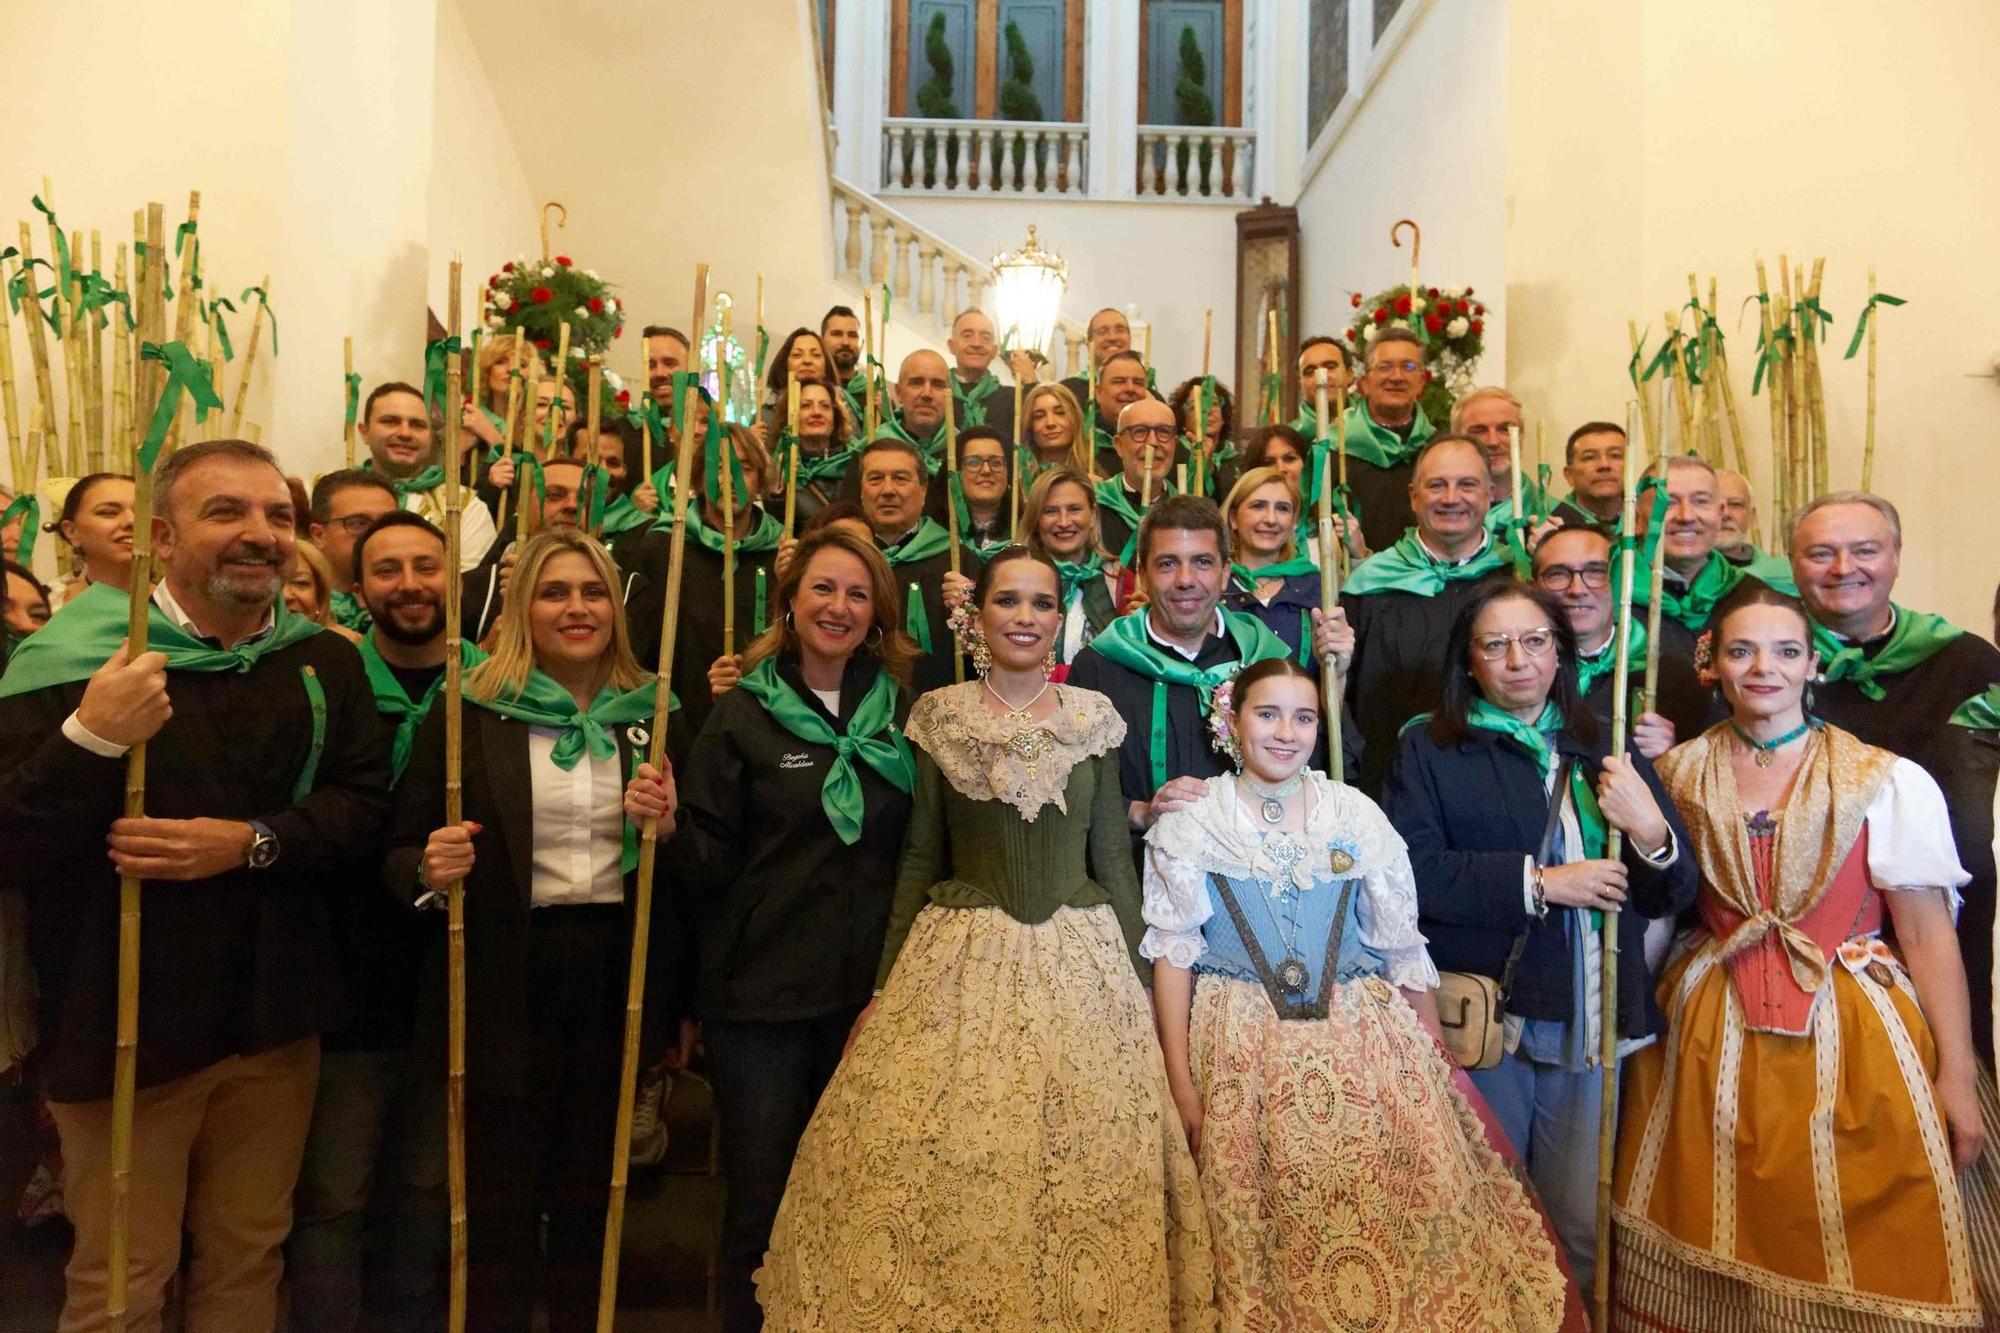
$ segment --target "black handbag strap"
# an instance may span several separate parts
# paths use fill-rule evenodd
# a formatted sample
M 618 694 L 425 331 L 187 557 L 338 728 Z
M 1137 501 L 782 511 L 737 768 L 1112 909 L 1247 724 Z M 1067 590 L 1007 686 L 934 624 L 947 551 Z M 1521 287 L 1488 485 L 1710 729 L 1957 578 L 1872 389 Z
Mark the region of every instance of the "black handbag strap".
M 1286 999 L 1264 952 L 1259 944 L 1227 879 L 1219 872 L 1211 871 L 1211 877 L 1271 1004 L 1281 1020 L 1320 1020 L 1328 1015 L 1346 923 L 1356 881 L 1351 878 L 1343 881 L 1340 899 L 1331 931 L 1318 994 L 1315 1002 L 1294 1002 Z
M 1556 838 L 1560 828 L 1560 813 L 1579 759 L 1573 756 L 1563 756 L 1551 793 L 1543 831 L 1535 855 L 1536 865 L 1546 865 L 1553 856 Z M 1509 996 L 1517 967 L 1526 945 L 1533 918 L 1512 942 L 1498 982 L 1500 1003 L 1504 1004 Z

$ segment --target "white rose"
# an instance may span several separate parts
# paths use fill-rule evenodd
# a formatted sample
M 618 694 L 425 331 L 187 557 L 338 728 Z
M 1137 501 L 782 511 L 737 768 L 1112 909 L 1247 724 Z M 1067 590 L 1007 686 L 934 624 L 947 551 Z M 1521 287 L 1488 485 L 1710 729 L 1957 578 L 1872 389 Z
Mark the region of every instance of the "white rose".
M 623 388 L 623 379 L 615 372 L 606 369 L 603 373 L 604 381 L 609 384 L 614 393 Z
M 1378 326 L 1371 324 L 1364 329 L 1363 337 L 1365 341 L 1371 344 L 1379 338 L 1381 330 Z
M 1469 329 L 1469 321 L 1463 317 L 1456 317 L 1447 324 L 1444 331 L 1447 338 L 1455 340 L 1465 336 Z
M 543 266 L 540 271 L 541 276 L 546 278 L 554 276 L 555 271 L 552 266 Z
M 495 304 L 498 309 L 504 311 L 513 307 L 514 301 L 510 295 L 504 292 L 495 294 Z
M 605 305 L 607 313 L 616 314 L 620 308 L 617 300 L 612 298 L 607 298 Z
M 600 281 L 598 273 L 593 269 L 585 269 L 584 272 L 587 277 L 594 281 Z
M 1420 296 L 1413 296 L 1411 299 L 1411 310 L 1413 314 L 1422 314 L 1426 308 L 1426 302 L 1424 297 Z
M 589 313 L 586 307 L 581 305 L 576 307 L 574 312 L 575 316 L 579 321 L 589 318 Z

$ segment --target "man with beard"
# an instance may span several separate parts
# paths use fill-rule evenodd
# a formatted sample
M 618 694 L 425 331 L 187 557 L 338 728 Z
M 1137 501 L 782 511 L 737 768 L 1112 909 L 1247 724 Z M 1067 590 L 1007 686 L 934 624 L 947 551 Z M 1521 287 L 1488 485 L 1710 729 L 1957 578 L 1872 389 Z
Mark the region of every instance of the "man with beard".
M 1761 554 L 1755 544 L 1758 513 L 1749 482 L 1740 472 L 1719 468 L 1716 473 L 1719 511 L 1719 536 L 1717 548 L 1732 564 L 1749 565 Z
M 383 515 L 399 511 L 399 500 L 392 486 L 374 471 L 357 468 L 329 472 L 314 485 L 310 500 L 308 536 L 327 557 L 333 580 L 329 612 L 337 624 L 357 632 L 365 632 L 369 625 L 367 608 L 358 594 L 352 575 L 354 550 L 357 540 Z
M 1798 595 L 1789 566 L 1784 561 L 1758 553 L 1748 566 L 1733 565 L 1716 547 L 1721 535 L 1721 509 L 1715 469 L 1695 456 L 1672 456 L 1666 459 L 1665 482 L 1669 497 L 1662 537 L 1665 553 L 1662 587 L 1662 613 L 1698 636 L 1706 629 L 1715 605 L 1745 578 L 1754 578 L 1789 595 Z M 1650 605 L 1650 581 L 1642 577 L 1635 582 L 1634 605 Z M 1639 526 L 1643 535 L 1651 516 L 1642 506 Z M 1656 463 L 1648 475 L 1658 475 Z
M 389 483 L 401 507 L 418 513 L 438 525 L 444 520 L 441 490 L 445 476 L 432 421 L 420 390 L 404 382 L 390 382 L 377 386 L 366 399 L 357 430 L 371 457 L 363 466 Z M 466 495 L 461 516 L 461 568 L 467 572 L 479 566 L 497 537 L 494 519 L 485 502 L 474 495 Z
M 1811 618 L 1820 672 L 1809 711 L 1873 744 L 1916 762 L 1929 771 L 1945 792 L 1958 859 L 1973 880 L 1964 887 L 1958 934 L 1966 968 L 1976 1046 L 1990 1071 L 1994 1062 L 1994 959 L 1995 877 L 1993 813 L 1996 775 L 2000 775 L 2000 651 L 1935 614 L 1902 607 L 1892 600 L 1901 557 L 1901 519 L 1892 503 L 1867 491 L 1830 492 L 1805 504 L 1791 521 L 1788 546 L 1799 592 Z
M 1352 668 L 1345 676 L 1348 704 L 1363 733 L 1358 785 L 1372 797 L 1386 778 L 1400 731 L 1410 718 L 1436 707 L 1441 695 L 1446 644 L 1453 624 L 1478 580 L 1507 568 L 1485 521 L 1490 495 L 1486 454 L 1475 442 L 1459 434 L 1432 437 L 1414 460 L 1406 501 L 1417 521 L 1395 543 L 1358 565 L 1342 590 L 1341 601 L 1357 637 Z
M 950 546 L 947 528 L 925 513 L 931 478 L 920 451 L 905 439 L 884 435 L 862 448 L 854 468 L 859 476 L 860 504 L 875 540 L 906 592 L 902 613 L 904 628 L 923 653 L 914 665 L 912 689 L 916 695 L 953 683 L 956 642 L 946 622 L 945 585 L 950 576 Z M 980 563 L 969 549 L 960 548 L 960 569 L 963 580 L 976 576 Z
M 1564 475 L 1571 489 L 1569 495 L 1555 505 L 1550 517 L 1566 526 L 1586 526 L 1614 535 L 1621 521 L 1624 486 L 1624 464 L 1627 442 L 1624 429 L 1613 422 L 1588 422 L 1573 431 L 1566 441 Z
M 826 312 L 819 327 L 820 341 L 830 362 L 827 375 L 841 390 L 843 407 L 847 416 L 848 436 L 857 437 L 862 433 L 865 419 L 868 368 L 862 365 L 864 346 L 859 317 L 846 305 L 835 305 Z
M 1615 667 L 1614 550 L 1611 539 L 1590 526 L 1557 527 L 1537 544 L 1533 558 L 1533 579 L 1560 600 L 1578 643 L 1577 668 L 1581 695 L 1608 736 L 1611 724 Z M 1700 684 L 1693 664 L 1694 638 L 1683 626 L 1663 617 L 1657 671 L 1657 712 L 1634 713 L 1631 731 L 1632 746 L 1653 761 L 1679 741 L 1691 739 L 1727 715 L 1714 692 Z M 1634 613 L 1627 647 L 1631 698 L 1636 699 L 1643 687 L 1648 640 L 1645 615 Z
M 1357 398 L 1351 402 L 1345 420 L 1350 492 L 1368 550 L 1380 553 L 1393 545 L 1413 520 L 1410 498 L 1412 459 L 1435 430 L 1418 402 L 1430 376 L 1424 368 L 1424 345 L 1408 329 L 1392 328 L 1381 334 L 1365 351 Z
M 293 556 L 296 516 L 285 477 L 268 451 L 239 439 L 185 444 L 159 464 L 151 543 L 165 574 L 151 598 L 148 652 L 127 650 L 128 594 L 106 584 L 90 588 L 20 649 L 0 687 L 0 887 L 25 894 L 41 997 L 43 1080 L 63 1145 L 66 1209 L 76 1231 L 63 1327 L 100 1327 L 106 1317 L 112 1209 L 111 1138 L 121 872 L 146 883 L 130 1188 L 128 1316 L 133 1327 L 158 1327 L 167 1283 L 179 1267 L 184 1227 L 193 1235 L 184 1320 L 190 1329 L 274 1328 L 281 1256 L 318 1079 L 319 1035 L 345 1018 L 338 956 L 326 904 L 358 889 L 340 877 L 356 858 L 378 855 L 390 781 L 389 749 L 356 647 L 284 608 L 281 571 Z M 147 745 L 146 816 L 121 818 L 129 748 Z
M 294 1227 L 286 1249 L 292 1329 L 303 1331 L 432 1326 L 442 1314 L 440 1286 L 446 1247 L 444 1070 L 436 1052 L 411 1049 L 425 924 L 380 884 L 380 857 L 369 854 L 352 862 L 349 882 L 368 887 L 330 900 L 355 1016 L 345 1027 L 324 1035 L 318 1089 L 298 1181 Z M 372 622 L 359 650 L 381 725 L 391 733 L 392 778 L 400 780 L 417 728 L 441 694 L 445 667 L 446 544 L 444 534 L 417 514 L 391 510 L 352 542 L 348 571 Z M 460 643 L 461 661 L 468 669 L 484 657 L 468 641 Z
M 957 424 L 962 427 L 985 426 L 999 431 L 1003 440 L 1011 442 L 1014 423 L 1013 396 L 991 368 L 998 352 L 998 342 L 991 319 L 975 307 L 957 314 L 946 346 L 953 360 L 951 387 L 954 397 Z
M 1206 779 L 1227 771 L 1228 759 L 1212 746 L 1208 718 L 1214 689 L 1250 663 L 1288 654 L 1288 647 L 1256 618 L 1221 605 L 1231 575 L 1228 534 L 1218 506 L 1206 497 L 1176 496 L 1158 501 L 1139 526 L 1137 565 L 1150 597 L 1147 605 L 1115 620 L 1076 655 L 1067 683 L 1107 694 L 1127 724 L 1119 759 L 1121 787 L 1135 841 L 1160 817 L 1205 795 Z M 1314 653 L 1345 668 L 1355 643 L 1339 610 L 1331 618 L 1312 611 Z M 1314 766 L 1324 765 L 1324 726 L 1315 742 Z

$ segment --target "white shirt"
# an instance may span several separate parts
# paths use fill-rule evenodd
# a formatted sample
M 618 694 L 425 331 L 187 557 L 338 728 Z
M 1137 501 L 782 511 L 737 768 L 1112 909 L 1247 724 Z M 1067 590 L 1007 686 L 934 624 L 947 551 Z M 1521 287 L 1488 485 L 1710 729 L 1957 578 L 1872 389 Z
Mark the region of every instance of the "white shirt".
M 496 540 L 497 531 L 493 516 L 483 501 L 466 488 L 462 492 L 460 539 L 461 573 L 469 572 L 480 565 Z M 445 523 L 443 489 L 441 485 L 433 491 L 422 493 L 413 492 L 402 497 L 401 508 L 419 514 L 443 530 Z
M 814 695 L 826 709 L 828 713 L 837 719 L 840 715 L 840 690 L 838 688 L 831 690 L 811 689 Z
M 1145 628 L 1148 636 L 1155 644 L 1179 655 L 1189 662 L 1193 662 L 1200 656 L 1200 648 L 1189 650 L 1166 640 L 1155 632 L 1149 613 L 1145 620 Z M 1208 634 L 1218 637 L 1225 635 L 1227 631 L 1221 607 L 1215 609 L 1213 625 Z
M 560 731 L 532 725 L 528 731 L 533 847 L 531 858 L 531 902 L 534 907 L 622 902 L 623 785 L 617 753 L 599 761 L 586 752 L 567 773 L 551 757 Z
M 1492 545 L 1492 536 L 1490 532 L 1484 533 L 1479 546 L 1464 556 L 1455 558 L 1446 556 L 1438 552 L 1424 541 L 1420 531 L 1417 535 L 1417 543 L 1423 551 L 1434 563 L 1448 567 L 1457 567 L 1469 563 L 1485 552 Z

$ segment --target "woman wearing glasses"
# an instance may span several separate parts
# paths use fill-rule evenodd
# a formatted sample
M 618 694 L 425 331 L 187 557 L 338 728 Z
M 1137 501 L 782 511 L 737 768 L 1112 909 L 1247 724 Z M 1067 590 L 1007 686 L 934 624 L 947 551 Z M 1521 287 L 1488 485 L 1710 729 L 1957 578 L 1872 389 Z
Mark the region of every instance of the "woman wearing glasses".
M 1013 541 L 1008 454 L 1005 439 L 996 428 L 976 425 L 958 433 L 959 494 L 953 497 L 958 506 L 958 527 L 962 545 L 983 559 Z
M 1584 1291 L 1591 1289 L 1601 1072 L 1598 1065 L 1600 1004 L 1598 913 L 1615 913 L 1621 959 L 1615 1008 L 1620 1054 L 1652 1040 L 1666 1027 L 1643 956 L 1644 918 L 1671 917 L 1693 902 L 1698 878 L 1684 827 L 1644 757 L 1607 756 L 1607 739 L 1579 698 L 1574 671 L 1577 640 L 1556 598 L 1539 588 L 1491 578 L 1477 589 L 1452 627 L 1439 710 L 1404 731 L 1381 804 L 1408 845 L 1417 884 L 1420 925 L 1438 969 L 1494 978 L 1505 1002 L 1503 1055 L 1491 1066 L 1470 1075 L 1528 1168 Z M 1624 836 L 1622 855 L 1607 856 L 1607 834 L 1614 828 Z

